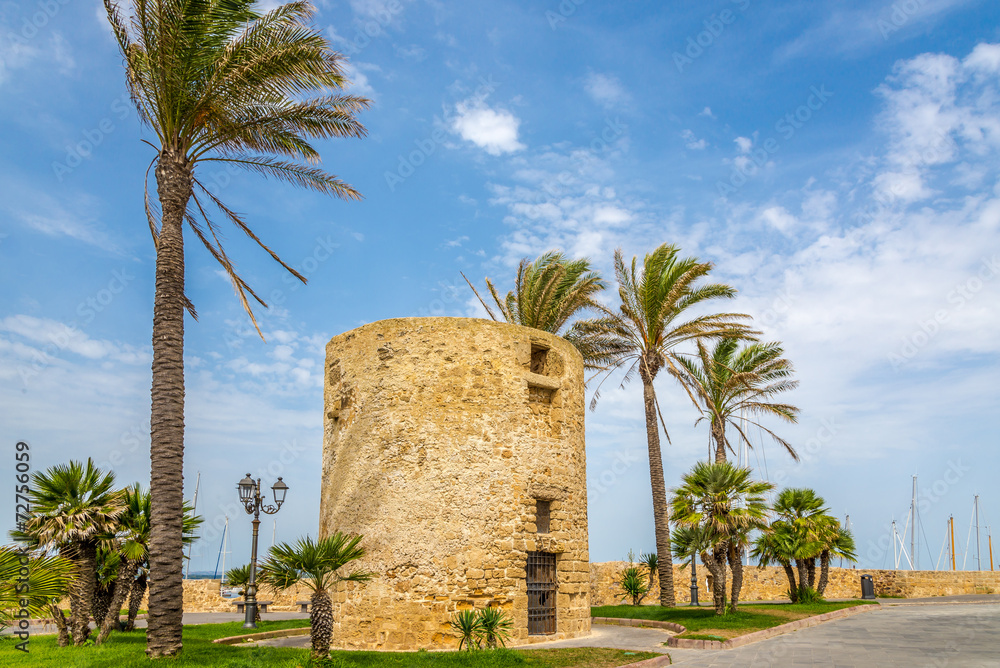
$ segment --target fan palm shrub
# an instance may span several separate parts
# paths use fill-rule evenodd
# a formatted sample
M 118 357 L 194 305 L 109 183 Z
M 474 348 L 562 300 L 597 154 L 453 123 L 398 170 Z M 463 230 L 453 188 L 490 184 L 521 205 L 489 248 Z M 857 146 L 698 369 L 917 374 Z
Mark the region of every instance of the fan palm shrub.
M 774 401 L 773 397 L 796 388 L 799 382 L 790 379 L 794 369 L 790 362 L 783 357 L 784 351 L 778 343 L 743 343 L 733 338 L 721 338 L 710 348 L 701 341 L 697 341 L 697 354 L 694 358 L 682 357 L 678 359 L 678 380 L 684 384 L 695 406 L 702 413 L 698 421 L 705 420 L 709 422 L 711 437 L 715 445 L 715 462 L 725 461 L 727 450 L 733 450 L 727 439 L 727 427 L 731 426 L 738 433 L 740 441 L 752 447 L 745 430 L 749 426 L 755 426 L 766 432 L 797 461 L 799 457 L 791 444 L 760 423 L 760 417 L 771 416 L 792 423 L 797 421 L 798 407 Z
M 220 163 L 344 199 L 360 199 L 359 192 L 317 166 L 320 156 L 310 140 L 366 135 L 356 115 L 370 104 L 365 98 L 337 93 L 347 85 L 342 56 L 334 51 L 321 31 L 309 25 L 315 9 L 306 1 L 289 2 L 261 15 L 254 0 L 130 0 L 127 18 L 115 0 L 105 0 L 106 12 L 124 60 L 127 86 L 141 122 L 155 135 L 151 144 L 156 153 L 145 174 L 154 173 L 158 207 L 146 192 L 146 216 L 156 251 L 151 404 L 151 482 L 153 519 L 150 548 L 150 583 L 147 651 L 152 658 L 177 654 L 182 647 L 184 376 L 184 313 L 196 314 L 185 288 L 184 224 L 224 269 L 244 310 L 260 334 L 250 299 L 267 306 L 236 270 L 221 242 L 222 232 L 214 217 L 232 224 L 304 284 L 306 278 L 282 261 L 243 220 L 199 179 L 199 170 Z
M 338 532 L 314 542 L 309 536 L 294 544 L 284 543 L 273 546 L 261 567 L 260 582 L 278 591 L 302 583 L 311 591 L 310 619 L 311 655 L 314 661 L 328 657 L 333 625 L 333 608 L 330 594 L 339 582 L 368 582 L 374 575 L 358 569 L 345 576 L 338 571 L 348 564 L 364 557 L 365 551 L 361 544 L 362 537 L 357 535 L 352 536 Z
M 771 483 L 753 480 L 750 468 L 737 467 L 728 462 L 714 463 L 700 462 L 682 477 L 682 483 L 674 492 L 671 503 L 675 521 L 681 526 L 697 528 L 703 537 L 701 557 L 713 576 L 713 596 L 716 615 L 726 613 L 726 563 L 733 573 L 730 608 L 737 609 L 742 583 L 742 558 L 746 537 L 751 531 L 766 529 L 768 509 L 765 494 L 774 487 Z
M 20 531 L 13 534 L 15 538 L 28 540 L 42 550 L 56 550 L 74 565 L 74 575 L 69 588 L 71 614 L 69 629 L 74 645 L 82 645 L 90 635 L 89 625 L 97 583 L 97 551 L 102 537 L 114 533 L 116 524 L 125 509 L 123 492 L 115 488 L 114 472 L 103 472 L 89 458 L 86 463 L 75 461 L 51 467 L 44 471 L 36 471 L 32 476 L 33 483 L 29 494 L 31 510 Z
M 705 533 L 699 526 L 676 526 L 671 535 L 671 539 L 673 556 L 683 562 L 687 560 L 686 564 L 682 562 L 682 568 L 690 566 L 693 583 L 697 583 L 697 557 L 711 546 L 706 543 Z
M 822 551 L 820 555 L 821 572 L 816 589 L 821 597 L 824 593 L 829 581 L 829 572 L 831 558 L 840 558 L 852 563 L 856 562 L 857 558 L 855 541 L 851 532 L 840 525 L 835 519 L 836 524 L 833 532 L 824 537 Z
M 69 640 L 63 615 L 57 604 L 68 593 L 74 570 L 72 564 L 62 556 L 33 551 L 16 546 L 0 546 L 0 631 L 21 622 L 19 616 L 26 610 L 29 617 L 43 617 L 49 615 L 54 616 L 60 635 L 60 646 L 66 646 Z
M 802 598 L 804 590 L 815 588 L 815 560 L 822 552 L 823 538 L 829 534 L 832 519 L 827 510 L 824 499 L 808 488 L 786 488 L 779 493 L 773 504 L 773 510 L 778 517 L 788 523 L 795 535 L 795 558 L 799 587 L 799 598 Z
M 144 593 L 148 568 L 151 527 L 151 494 L 137 483 L 123 489 L 125 510 L 116 523 L 114 535 L 105 538 L 106 549 L 113 551 L 117 567 L 111 577 L 108 613 L 102 618 L 94 617 L 100 628 L 96 642 L 100 644 L 106 640 L 111 631 L 119 627 L 119 613 L 128 598 L 129 616 L 125 628 L 134 628 L 134 622 Z M 185 500 L 183 504 L 183 543 L 186 547 L 197 539 L 197 531 L 203 520 L 200 516 L 195 515 L 193 506 Z
M 792 565 L 796 558 L 800 558 L 803 553 L 803 547 L 793 526 L 783 520 L 776 520 L 756 538 L 751 554 L 752 558 L 758 560 L 760 568 L 776 564 L 780 565 L 783 569 L 789 584 L 788 595 L 792 603 L 798 603 L 800 587 L 796 580 L 796 572 Z
M 650 590 L 654 587 L 656 580 L 656 576 L 658 568 L 658 555 L 654 552 L 649 553 L 640 553 L 639 558 L 639 563 L 643 565 L 648 571 L 649 586 Z
M 737 292 L 728 285 L 704 282 L 712 266 L 692 257 L 682 258 L 678 246 L 663 244 L 645 256 L 640 266 L 636 257 L 627 266 L 621 249 L 616 250 L 614 261 L 620 304 L 617 310 L 606 309 L 596 318 L 577 322 L 574 327 L 577 336 L 586 341 L 591 364 L 605 380 L 615 371 L 624 370 L 624 384 L 638 374 L 642 383 L 653 508 L 656 551 L 659 557 L 660 605 L 673 606 L 675 602 L 670 539 L 670 516 L 661 455 L 658 420 L 659 409 L 653 382 L 664 367 L 676 376 L 679 356 L 678 345 L 708 337 L 750 337 L 753 333 L 744 323 L 748 316 L 736 313 L 713 313 L 696 315 L 692 312 L 714 300 L 732 298 Z M 599 384 L 590 403 L 593 410 L 600 395 Z
M 238 592 L 240 596 L 246 596 L 246 592 L 250 581 L 250 563 L 244 565 L 232 568 L 226 572 L 226 579 L 231 586 L 240 588 Z M 260 606 L 255 606 L 255 622 L 261 622 L 260 610 Z

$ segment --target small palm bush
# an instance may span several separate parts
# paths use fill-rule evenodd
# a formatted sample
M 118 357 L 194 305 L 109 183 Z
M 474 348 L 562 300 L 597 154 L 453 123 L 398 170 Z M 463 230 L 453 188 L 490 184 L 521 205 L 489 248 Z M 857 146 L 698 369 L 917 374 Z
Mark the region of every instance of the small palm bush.
M 619 577 L 619 585 L 625 594 L 625 599 L 631 599 L 632 605 L 638 606 L 649 590 L 649 584 L 646 576 L 643 572 L 643 568 L 636 566 L 631 566 L 622 570 Z
M 479 640 L 481 629 L 481 625 L 480 618 L 474 610 L 463 610 L 454 614 L 450 621 L 450 625 L 458 634 L 460 638 L 459 650 L 465 649 L 469 651 L 480 648 Z
M 261 569 L 261 582 L 275 590 L 287 589 L 301 582 L 312 592 L 310 611 L 311 656 L 314 661 L 328 657 L 333 627 L 333 607 L 330 595 L 340 581 L 368 582 L 374 575 L 359 569 L 345 576 L 338 571 L 351 562 L 363 558 L 366 552 L 360 544 L 362 537 L 357 535 L 352 536 L 338 532 L 315 542 L 308 536 L 294 544 L 283 543 L 273 546 Z
M 512 619 L 500 607 L 488 607 L 479 612 L 480 635 L 483 643 L 487 648 L 494 649 L 499 645 L 505 647 L 506 640 L 510 639 L 510 630 L 513 625 Z
M 648 569 L 649 587 L 651 590 L 655 583 L 658 566 L 658 555 L 654 552 L 649 553 L 640 553 L 639 558 L 639 562 Z
M 450 626 L 460 637 L 459 650 L 464 649 L 468 651 L 481 648 L 494 649 L 501 647 L 506 647 L 506 640 L 510 639 L 513 621 L 505 611 L 498 607 L 489 607 L 478 611 L 472 610 L 465 610 L 455 613 L 450 620 Z

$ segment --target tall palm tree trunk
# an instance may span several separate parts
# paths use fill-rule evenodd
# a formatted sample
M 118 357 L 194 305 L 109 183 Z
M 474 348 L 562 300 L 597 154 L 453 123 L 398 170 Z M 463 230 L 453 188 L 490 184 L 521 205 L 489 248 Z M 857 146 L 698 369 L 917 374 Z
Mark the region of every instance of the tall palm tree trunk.
M 58 632 L 58 646 L 65 647 L 69 645 L 71 640 L 65 617 L 64 618 L 63 612 L 56 603 L 49 603 L 49 611 L 52 616 Z
M 121 561 L 114 586 L 114 592 L 105 616 L 100 622 L 98 638 L 95 643 L 100 644 L 104 642 L 113 630 L 117 630 L 120 625 L 120 612 L 127 595 L 131 590 L 131 585 L 138 567 L 138 562 L 134 560 L 128 560 L 123 557 Z
M 96 543 L 89 541 L 74 544 L 71 554 L 71 558 L 76 568 L 76 573 L 70 588 L 70 605 L 71 611 L 70 630 L 75 645 L 82 645 L 88 639 L 90 631 L 89 624 L 96 587 Z
M 743 582 L 743 566 L 742 562 L 743 552 L 743 548 L 739 546 L 732 546 L 729 550 L 728 559 L 732 577 L 730 601 L 730 605 L 733 610 L 736 610 L 738 605 Z
M 723 542 L 718 545 L 710 552 L 702 552 L 702 560 L 712 575 L 712 588 L 715 615 L 723 615 L 725 611 L 726 591 L 726 567 L 728 547 L 727 543 Z
M 782 562 L 782 566 L 789 583 L 789 596 L 792 603 L 796 603 L 798 600 L 798 588 L 796 583 L 795 572 L 790 563 L 788 562 Z
M 828 583 L 830 563 L 830 550 L 823 550 L 820 557 L 821 570 L 817 588 L 817 593 L 822 596 Z
M 311 595 L 310 618 L 311 650 L 311 659 L 316 660 L 325 658 L 329 653 L 332 634 L 333 618 L 333 611 L 332 602 L 327 592 L 323 589 L 319 589 Z
M 725 426 L 718 418 L 713 416 L 711 426 L 712 437 L 716 444 L 715 459 L 715 463 L 724 463 L 727 459 L 725 433 Z
M 184 260 L 182 226 L 188 201 L 192 193 L 192 174 L 182 155 L 166 149 L 161 154 L 156 170 L 157 187 L 162 210 L 162 224 L 157 246 L 155 299 L 154 303 L 151 408 L 151 526 L 149 548 L 150 571 L 147 654 L 152 657 L 173 656 L 181 650 L 183 590 L 182 576 L 184 393 L 183 347 L 185 298 L 184 289 Z
M 129 601 L 128 619 L 124 631 L 134 631 L 136 618 L 141 607 L 141 604 L 146 591 L 146 577 L 144 573 L 133 581 Z
M 658 576 L 660 584 L 660 606 L 674 607 L 675 602 L 668 507 L 658 432 L 659 426 L 657 416 L 655 396 L 651 375 L 643 372 L 642 377 L 650 475 L 653 501 L 655 541 L 658 558 Z
M 796 566 L 798 578 L 798 591 L 800 592 L 805 589 L 808 583 L 806 564 L 806 559 L 796 559 Z
M 816 587 L 816 562 L 815 558 L 810 558 L 806 560 L 806 565 L 808 580 L 808 586 L 813 589 L 817 588 Z

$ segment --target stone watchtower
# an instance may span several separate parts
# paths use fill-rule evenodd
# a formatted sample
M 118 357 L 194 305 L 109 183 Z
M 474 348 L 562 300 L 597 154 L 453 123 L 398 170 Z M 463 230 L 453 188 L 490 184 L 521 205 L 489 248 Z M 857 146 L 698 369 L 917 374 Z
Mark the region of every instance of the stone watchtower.
M 457 640 L 447 625 L 454 611 L 497 605 L 508 611 L 514 622 L 511 645 L 590 634 L 590 625 L 583 370 L 581 355 L 566 340 L 538 330 L 485 320 L 462 318 L 405 318 L 375 322 L 333 338 L 327 345 L 320 536 L 339 531 L 362 534 L 367 556 L 359 565 L 376 575 L 367 585 L 343 584 L 335 599 L 334 647 L 365 649 L 455 648 Z

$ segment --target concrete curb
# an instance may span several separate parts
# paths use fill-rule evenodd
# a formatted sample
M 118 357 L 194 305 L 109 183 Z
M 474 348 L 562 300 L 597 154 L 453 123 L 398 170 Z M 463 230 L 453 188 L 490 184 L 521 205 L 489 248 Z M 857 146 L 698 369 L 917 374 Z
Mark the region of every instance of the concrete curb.
M 695 639 L 681 639 L 674 637 L 667 638 L 667 647 L 687 649 L 709 649 L 724 650 L 733 649 L 774 637 L 798 630 L 815 626 L 830 621 L 880 609 L 880 604 L 866 604 L 841 609 L 826 613 L 793 621 L 785 624 L 744 635 L 724 641 L 699 640 Z
M 275 638 L 309 635 L 310 631 L 310 627 L 303 627 L 278 630 L 216 639 L 211 642 L 218 644 L 233 645 L 240 644 L 247 641 L 254 641 Z
M 616 618 L 592 617 L 591 622 L 599 624 L 638 627 L 655 628 L 667 630 L 677 633 L 683 633 L 687 631 L 685 627 L 677 623 L 640 619 Z
M 668 653 L 648 659 L 642 661 L 621 666 L 620 668 L 658 668 L 661 666 L 667 666 L 672 664 L 672 660 Z

